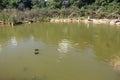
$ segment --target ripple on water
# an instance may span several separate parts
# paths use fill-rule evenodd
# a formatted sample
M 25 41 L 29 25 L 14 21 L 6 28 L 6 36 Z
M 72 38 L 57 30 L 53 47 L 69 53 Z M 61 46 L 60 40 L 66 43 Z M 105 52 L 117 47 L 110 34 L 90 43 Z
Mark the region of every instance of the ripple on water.
M 65 39 L 64 39 L 60 41 L 58 45 L 60 47 L 57 49 L 59 52 L 60 53 L 67 53 L 70 49 L 72 46 L 71 42 L 69 40 Z
M 40 76 L 34 76 L 33 75 L 32 80 L 45 80 L 46 78 L 46 76 L 38 77 Z
M 23 71 L 25 72 L 29 70 L 28 67 L 23 67 Z
M 19 44 L 18 43 L 16 39 L 16 37 L 11 37 L 11 38 L 8 42 L 8 47 L 14 48 L 15 47 Z
M 0 53 L 2 51 L 1 44 L 0 46 Z
M 113 67 L 114 70 L 118 72 L 120 72 L 120 56 L 114 56 L 111 60 L 110 62 Z
M 1 50 L 2 52 L 1 44 L 0 46 L 0 56 L 1 54 Z

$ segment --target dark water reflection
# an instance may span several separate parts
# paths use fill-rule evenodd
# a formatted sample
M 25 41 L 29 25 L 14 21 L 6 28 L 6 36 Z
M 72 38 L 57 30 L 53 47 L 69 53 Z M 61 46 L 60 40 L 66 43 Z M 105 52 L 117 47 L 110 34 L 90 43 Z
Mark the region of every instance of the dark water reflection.
M 16 26 L 12 28 L 10 27 L 0 27 L 0 80 L 119 80 L 120 72 L 120 30 L 115 27 L 113 27 L 106 25 L 95 25 L 91 24 L 87 25 L 82 23 L 77 24 L 73 23 L 69 24 L 65 23 L 58 24 L 58 23 L 42 23 L 38 24 L 26 25 Z M 39 55 L 35 55 L 34 52 L 35 49 L 39 49 Z

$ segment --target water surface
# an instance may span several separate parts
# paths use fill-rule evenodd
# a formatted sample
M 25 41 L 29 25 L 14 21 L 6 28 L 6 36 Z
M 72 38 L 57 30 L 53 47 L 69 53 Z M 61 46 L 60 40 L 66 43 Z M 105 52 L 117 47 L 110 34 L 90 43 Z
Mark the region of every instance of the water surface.
M 5 26 L 0 26 L 0 80 L 120 80 L 120 30 L 119 28 L 115 26 L 90 24 L 76 23 L 69 23 L 71 24 L 65 23 L 37 23 L 39 24 L 22 25 L 18 26 L 14 26 L 13 28 Z M 36 52 L 39 52 L 39 54 L 35 54 L 35 49 L 40 49 Z

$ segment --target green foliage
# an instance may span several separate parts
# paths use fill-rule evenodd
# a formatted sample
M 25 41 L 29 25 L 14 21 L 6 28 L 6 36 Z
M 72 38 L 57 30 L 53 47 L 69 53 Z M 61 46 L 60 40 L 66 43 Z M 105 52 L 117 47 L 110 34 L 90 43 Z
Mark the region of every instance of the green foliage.
M 9 1 L 7 0 L 0 0 L 0 9 L 7 8 L 9 3 Z
M 87 16 L 89 15 L 95 18 L 112 17 L 112 18 L 115 17 L 115 18 L 119 16 L 120 16 L 120 0 L 0 0 L 0 9 L 3 10 L 3 11 L 7 9 L 11 9 L 15 8 L 15 9 L 23 12 L 23 13 L 20 18 L 22 20 L 29 16 L 30 18 L 34 18 L 35 16 L 35 18 L 40 17 L 40 19 L 42 20 L 44 16 L 45 17 L 67 17 L 71 16 L 72 17 Z M 2 16 L 5 18 L 6 18 L 5 15 L 9 13 L 6 13 Z M 25 10 L 30 10 L 28 11 Z M 21 14 L 20 12 L 19 14 Z M 41 17 L 42 16 L 43 16 L 42 18 Z
M 16 8 L 18 6 L 18 2 L 20 2 L 20 0 L 9 0 L 9 8 Z
M 110 3 L 107 8 L 109 8 L 108 11 L 111 12 L 119 12 L 120 10 L 120 3 L 118 3 L 114 1 L 115 2 Z
M 36 9 L 34 8 L 40 8 L 42 6 L 40 5 L 41 1 L 39 0 L 32 0 L 32 6 L 33 4 L 32 8 Z
M 18 10 L 19 10 L 23 11 L 25 7 L 26 6 L 22 3 L 21 2 L 18 6 Z
M 9 15 L 6 13 L 2 13 L 2 18 L 1 18 L 4 23 L 8 21 Z

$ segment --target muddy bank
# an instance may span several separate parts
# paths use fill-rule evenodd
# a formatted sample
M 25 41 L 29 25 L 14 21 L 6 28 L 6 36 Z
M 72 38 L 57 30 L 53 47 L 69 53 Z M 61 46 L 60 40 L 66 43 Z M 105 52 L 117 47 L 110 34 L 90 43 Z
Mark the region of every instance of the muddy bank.
M 61 18 L 53 18 L 49 21 L 52 22 L 57 22 L 55 23 L 60 22 L 69 22 L 67 23 L 72 22 L 81 22 L 88 23 L 101 24 L 105 24 L 116 25 L 120 26 L 120 19 L 91 19 L 87 18 L 89 19 L 83 18 L 63 18 L 65 19 Z
M 23 24 L 29 24 L 36 23 L 38 21 L 28 20 L 27 21 L 15 22 L 8 22 L 0 21 L 0 25 L 7 25 L 11 26 Z
M 6 22 L 0 21 L 0 24 L 5 25 L 10 25 L 10 26 L 24 24 L 29 24 L 41 22 L 49 22 L 62 23 L 69 23 L 74 22 L 72 23 L 76 22 L 80 23 L 79 22 L 89 23 L 100 24 L 106 24 L 113 25 L 120 26 L 120 19 L 97 19 L 83 18 L 52 18 L 47 21 L 40 21 L 28 20 L 20 22 L 12 23 L 14 22 Z

